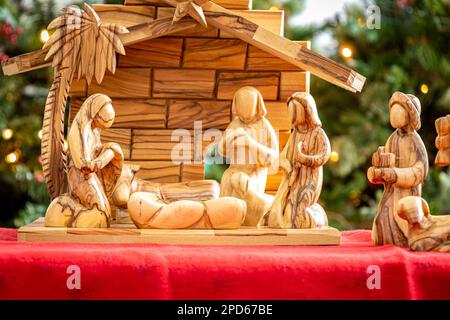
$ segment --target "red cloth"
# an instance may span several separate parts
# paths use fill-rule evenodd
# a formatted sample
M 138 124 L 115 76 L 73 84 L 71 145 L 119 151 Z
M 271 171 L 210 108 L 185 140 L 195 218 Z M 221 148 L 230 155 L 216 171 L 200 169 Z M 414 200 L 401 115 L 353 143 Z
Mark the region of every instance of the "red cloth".
M 134 244 L 100 244 L 16 243 L 16 230 L 0 229 L 0 298 L 5 299 L 436 299 L 450 299 L 450 254 L 436 253 L 416 253 L 392 246 L 371 246 L 369 231 L 348 231 L 343 233 L 342 246 L 316 247 L 293 246 L 289 247 L 266 246 L 244 247 L 222 246 L 189 246 Z M 66 284 L 67 278 L 71 275 L 66 272 L 69 265 L 78 265 L 81 270 L 81 290 L 68 290 Z M 366 283 L 368 277 L 367 268 L 371 265 L 379 265 L 381 272 L 381 289 L 368 290 Z

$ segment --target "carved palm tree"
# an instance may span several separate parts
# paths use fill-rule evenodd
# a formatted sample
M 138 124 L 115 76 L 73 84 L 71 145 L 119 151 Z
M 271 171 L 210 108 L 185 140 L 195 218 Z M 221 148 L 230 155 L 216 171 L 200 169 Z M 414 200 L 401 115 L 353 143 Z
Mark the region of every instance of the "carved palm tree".
M 102 24 L 98 15 L 89 4 L 84 4 L 84 11 L 77 7 L 72 6 L 66 9 L 64 15 L 57 18 L 48 26 L 48 30 L 55 30 L 43 49 L 50 48 L 44 60 L 51 60 L 55 71 L 52 85 L 45 104 L 41 147 L 43 171 L 45 179 L 50 195 L 54 198 L 67 191 L 66 164 L 66 154 L 64 148 L 64 119 L 66 103 L 71 83 L 75 76 L 79 78 L 85 77 L 89 85 L 94 76 L 100 85 L 107 69 L 112 73 L 115 73 L 116 65 L 116 52 L 125 55 L 125 50 L 119 35 L 128 32 L 126 28 L 113 24 Z

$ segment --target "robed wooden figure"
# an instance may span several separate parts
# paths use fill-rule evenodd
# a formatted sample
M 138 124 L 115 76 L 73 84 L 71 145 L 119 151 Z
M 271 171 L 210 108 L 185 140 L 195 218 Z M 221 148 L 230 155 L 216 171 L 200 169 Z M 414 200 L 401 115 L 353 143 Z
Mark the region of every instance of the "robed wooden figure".
M 404 247 L 408 247 L 408 225 L 406 221 L 400 218 L 397 213 L 399 200 L 408 196 L 421 196 L 421 186 L 428 173 L 428 158 L 424 144 L 417 132 L 421 126 L 420 117 L 421 108 L 420 101 L 413 95 L 395 92 L 389 101 L 390 115 L 390 123 L 395 130 L 388 139 L 384 147 L 380 147 L 373 156 L 372 161 L 373 166 L 368 169 L 368 179 L 372 184 L 384 184 L 384 193 L 378 206 L 372 229 L 372 239 L 375 244 L 393 244 Z
M 108 128 L 113 124 L 115 114 L 110 98 L 102 94 L 95 94 L 86 99 L 76 116 L 70 128 L 67 140 L 68 144 L 68 172 L 67 172 L 69 192 L 54 199 L 48 208 L 45 218 L 45 225 L 51 227 L 109 227 L 111 219 L 111 212 L 110 201 L 112 193 L 122 170 L 124 158 L 120 146 L 116 143 L 102 143 L 100 139 L 101 130 Z
M 317 203 L 321 191 L 323 179 L 323 165 L 328 161 L 330 154 L 330 142 L 321 125 L 314 98 L 309 93 L 300 92 L 294 94 L 288 101 L 288 111 L 292 127 L 288 141 L 279 158 L 279 165 L 285 172 L 271 208 L 261 223 L 273 228 L 313 228 L 327 225 L 328 221 L 324 209 Z

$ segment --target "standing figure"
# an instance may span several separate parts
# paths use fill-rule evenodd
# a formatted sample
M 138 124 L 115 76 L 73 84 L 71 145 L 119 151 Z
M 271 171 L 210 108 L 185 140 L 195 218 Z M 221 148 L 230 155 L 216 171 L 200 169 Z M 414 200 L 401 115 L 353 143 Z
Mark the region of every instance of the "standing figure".
M 421 105 L 417 97 L 399 92 L 395 92 L 392 96 L 389 103 L 390 113 L 390 123 L 395 130 L 388 139 L 385 147 L 380 147 L 373 156 L 372 161 L 373 166 L 368 169 L 368 179 L 372 184 L 384 184 L 384 192 L 376 213 L 372 230 L 372 239 L 375 244 L 393 244 L 404 247 L 408 246 L 407 236 L 408 232 L 408 226 L 406 221 L 398 217 L 397 208 L 399 200 L 407 196 L 421 196 L 421 186 L 428 173 L 428 161 L 427 154 L 424 144 L 417 132 L 421 125 L 420 120 Z
M 321 192 L 323 176 L 323 166 L 328 160 L 330 156 L 330 142 L 321 125 L 314 98 L 309 93 L 301 92 L 294 94 L 288 101 L 288 111 L 292 127 L 292 130 L 287 143 L 280 156 L 279 165 L 285 172 L 271 208 L 261 223 L 273 228 L 313 228 L 327 225 L 328 221 L 325 211 L 317 202 Z
M 101 130 L 108 128 L 113 124 L 115 113 L 110 98 L 102 94 L 95 94 L 86 99 L 76 116 L 69 131 L 68 138 L 68 175 L 69 192 L 54 199 L 47 210 L 45 221 L 46 227 L 109 227 L 111 219 L 110 199 L 122 170 L 124 157 L 120 146 L 115 143 L 101 143 L 100 136 Z
M 277 136 L 270 123 L 265 118 L 266 110 L 261 93 L 253 87 L 243 87 L 236 92 L 233 100 L 232 109 L 233 119 L 227 128 L 222 138 L 218 143 L 218 154 L 230 160 L 230 167 L 224 172 L 221 182 L 221 196 L 231 196 L 244 200 L 247 204 L 247 212 L 244 225 L 251 226 L 256 226 L 263 215 L 272 206 L 273 196 L 264 193 L 269 169 L 275 164 L 279 152 Z

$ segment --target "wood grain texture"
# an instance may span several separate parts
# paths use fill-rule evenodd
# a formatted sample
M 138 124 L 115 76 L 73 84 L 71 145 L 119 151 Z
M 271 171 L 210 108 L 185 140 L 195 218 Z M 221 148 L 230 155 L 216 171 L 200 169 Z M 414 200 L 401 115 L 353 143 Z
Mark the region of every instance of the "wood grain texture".
M 126 162 L 135 165 L 139 165 L 140 167 L 139 171 L 136 173 L 136 177 L 144 180 L 148 180 L 154 182 L 165 183 L 169 183 L 180 182 L 180 170 L 181 165 L 177 164 L 167 161 L 134 161 L 130 162 Z
M 64 144 L 65 111 L 71 83 L 76 75 L 78 79 L 85 78 L 88 85 L 94 77 L 97 82 L 101 83 L 107 69 L 114 74 L 116 66 L 116 54 L 125 54 L 124 48 L 119 35 L 128 32 L 127 28 L 113 24 L 103 24 L 91 6 L 85 3 L 84 11 L 76 7 L 70 7 L 65 10 L 63 15 L 55 19 L 49 24 L 48 29 L 53 32 L 44 45 L 43 49 L 49 49 L 43 61 L 51 60 L 54 71 L 54 79 L 46 100 L 42 129 L 41 150 L 43 175 L 50 195 L 53 199 L 67 191 L 66 166 L 67 159 Z
M 209 245 L 236 245 L 240 246 L 259 245 L 339 245 L 341 241 L 341 234 L 337 229 L 329 227 L 313 229 L 279 229 L 257 228 L 244 228 L 233 230 L 170 230 L 138 229 L 133 225 L 114 224 L 108 229 L 82 228 L 78 229 L 68 228 L 48 228 L 43 226 L 43 220 L 41 217 L 33 223 L 18 229 L 18 242 L 52 242 L 99 243 L 145 243 L 168 244 Z
M 308 71 L 334 84 L 354 92 L 361 91 L 365 81 L 364 77 L 352 70 L 317 54 L 306 48 L 301 48 L 293 42 L 280 36 L 249 20 L 212 2 L 197 0 L 196 3 L 203 4 L 206 11 L 206 17 L 212 26 L 230 33 L 235 36 L 300 68 Z M 191 18 L 183 19 L 176 24 L 172 24 L 171 17 L 156 20 L 150 23 L 129 27 L 129 33 L 120 36 L 124 46 L 150 39 L 168 35 L 178 32 L 189 30 L 199 25 Z M 22 65 L 29 62 L 28 57 L 20 58 L 5 62 L 4 68 L 8 74 L 27 71 L 27 67 Z M 47 65 L 44 60 L 39 60 L 43 53 L 31 53 L 39 59 L 33 63 L 33 68 L 39 68 Z
M 428 173 L 428 156 L 422 140 L 416 131 L 420 128 L 420 102 L 416 97 L 399 92 L 395 92 L 389 101 L 390 119 L 392 126 L 396 129 L 387 140 L 386 145 L 378 148 L 372 159 L 372 165 L 367 172 L 368 180 L 373 184 L 383 184 L 384 192 L 377 209 L 372 229 L 372 239 L 374 243 L 379 245 L 390 244 L 407 247 L 408 243 L 407 238 L 408 226 L 406 221 L 398 217 L 397 213 L 399 200 L 408 196 L 421 196 L 421 186 Z
M 223 100 L 231 100 L 237 90 L 245 86 L 252 86 L 258 89 L 266 100 L 278 100 L 278 90 L 280 74 L 275 72 L 252 72 L 248 73 L 242 72 L 220 72 L 218 79 L 218 94 L 217 98 Z
M 51 65 L 51 61 L 45 61 L 45 58 L 48 52 L 48 49 L 39 50 L 24 54 L 11 58 L 4 62 L 2 62 L 2 68 L 4 76 L 8 76 L 30 71 L 46 67 Z
M 67 139 L 68 147 L 67 153 L 68 163 L 67 169 L 68 192 L 58 196 L 52 201 L 47 210 L 45 217 L 45 226 L 50 227 L 75 227 L 80 228 L 85 227 L 104 228 L 109 227 L 113 213 L 110 205 L 111 195 L 122 171 L 124 157 L 120 147 L 116 142 L 110 143 L 103 141 L 100 136 L 106 128 L 110 127 L 114 120 L 114 111 L 109 97 L 100 94 L 96 94 L 86 99 L 76 116 L 73 124 L 70 128 Z M 109 131 L 105 135 L 112 135 Z
M 106 129 L 102 131 L 101 136 L 102 142 L 105 143 L 110 142 L 119 144 L 122 150 L 124 157 L 125 161 L 130 159 L 131 142 L 131 129 Z
M 145 129 L 148 128 L 165 128 L 166 120 L 166 115 L 167 101 L 165 100 L 151 99 L 113 99 L 113 106 L 116 114 L 114 123 L 112 127 L 117 128 Z M 78 111 L 83 101 L 77 98 L 71 99 L 70 106 L 70 115 L 69 122 L 70 124 Z
M 270 101 L 265 102 L 267 112 L 266 119 L 270 122 L 274 129 L 279 130 L 287 131 L 291 129 L 291 124 L 288 116 L 288 112 L 286 102 Z
M 300 68 L 269 53 L 252 45 L 249 45 L 248 51 L 247 70 L 254 71 L 302 71 Z M 296 41 L 297 44 L 301 46 L 306 48 L 310 48 L 310 41 Z
M 126 6 L 122 5 L 102 4 L 94 4 L 93 7 L 99 16 L 101 20 L 105 23 L 112 23 L 120 25 L 126 27 L 137 25 L 143 23 L 147 23 L 153 21 L 156 15 L 156 8 L 151 6 Z
M 191 131 L 179 131 L 175 132 L 175 130 L 134 130 L 133 133 L 132 160 L 146 160 L 171 161 L 181 162 L 186 161 L 191 161 L 193 157 L 193 136 Z M 183 150 L 174 154 L 172 158 L 172 150 L 178 145 Z
M 272 204 L 273 197 L 264 193 L 268 171 L 274 165 L 279 153 L 276 133 L 270 124 L 265 118 L 266 111 L 262 95 L 256 88 L 247 86 L 239 89 L 235 94 L 233 100 L 233 119 L 218 142 L 218 155 L 230 159 L 230 167 L 224 171 L 221 182 L 221 196 L 227 196 L 236 197 L 245 201 L 247 205 L 247 213 L 243 225 L 250 226 L 256 226 Z
M 365 81 L 363 76 L 343 65 L 339 64 L 308 49 L 300 47 L 296 43 L 270 31 L 265 28 L 234 12 L 226 9 L 211 1 L 203 0 L 196 0 L 196 3 L 202 5 L 205 12 L 206 19 L 208 24 L 230 33 L 235 36 L 257 47 L 316 75 L 336 85 L 344 88 L 352 92 L 361 91 Z
M 101 85 L 93 83 L 88 87 L 88 94 L 101 93 L 105 94 L 113 98 L 145 98 L 150 97 L 151 79 L 151 69 L 145 68 L 118 68 L 115 74 L 108 73 L 105 77 Z
M 170 36 L 193 37 L 198 37 L 217 38 L 219 34 L 219 29 L 209 26 L 206 28 L 199 24 L 195 24 L 197 25 L 189 30 L 176 32 L 170 35 Z M 162 18 L 173 17 L 175 12 L 175 8 L 169 7 L 157 7 L 157 18 Z
M 181 181 L 188 181 L 203 180 L 205 179 L 204 168 L 204 164 L 187 164 L 183 163 L 181 167 Z
M 230 122 L 231 110 L 231 101 L 213 101 L 191 100 L 169 100 L 168 124 L 168 128 L 173 129 L 183 128 L 190 129 L 194 129 L 194 121 L 201 121 L 203 129 L 215 128 L 218 129 L 225 129 Z
M 73 80 L 70 86 L 70 88 L 69 95 L 72 97 L 86 97 L 87 95 L 87 85 L 86 80 L 82 79 L 78 80 Z
M 157 39 L 154 39 L 141 42 L 126 47 L 127 55 L 119 57 L 119 67 L 156 67 L 160 68 L 169 67 L 180 67 L 182 54 L 183 39 L 177 38 L 161 38 Z
M 278 172 L 271 174 L 268 175 L 265 189 L 266 192 L 272 192 L 273 195 L 275 195 L 277 191 L 284 176 L 284 171 L 280 170 Z
M 180 97 L 189 98 L 212 98 L 215 84 L 215 70 L 188 70 L 166 69 L 154 69 L 153 93 L 153 97 L 160 98 L 176 98 Z
M 435 160 L 435 164 L 439 166 L 446 166 L 450 164 L 450 115 L 437 119 L 435 123 L 436 131 L 438 135 L 436 139 L 435 144 L 438 150 Z
M 314 99 L 309 93 L 300 92 L 290 97 L 288 105 L 288 113 L 292 128 L 289 139 L 279 157 L 279 166 L 284 172 L 272 206 L 261 222 L 273 228 L 313 228 L 327 225 L 328 221 L 325 211 L 318 202 L 322 188 L 323 166 L 329 159 L 331 150 L 330 143 L 327 136 L 321 127 L 321 124 Z M 273 178 L 279 178 L 278 174 Z
M 247 44 L 240 40 L 234 40 L 188 38 L 185 43 L 184 60 L 183 67 L 186 68 L 213 69 L 220 69 L 243 70 L 246 62 L 246 52 Z
M 252 0 L 215 0 L 216 3 L 229 9 L 244 9 L 244 10 L 253 8 L 252 7 Z M 147 5 L 164 6 L 168 6 L 168 4 L 162 0 L 125 0 L 125 5 Z M 182 2 L 186 0 L 177 0 L 178 2 Z
M 232 10 L 241 16 L 244 17 L 250 21 L 255 23 L 280 36 L 284 36 L 284 11 L 264 10 L 238 10 L 240 11 Z M 225 31 L 221 29 L 220 34 L 220 38 L 237 38 L 236 36 Z
M 281 72 L 280 89 L 280 99 L 285 100 L 297 92 L 309 92 L 310 84 L 310 76 L 309 72 Z
M 416 196 L 408 196 L 399 200 L 397 212 L 400 218 L 401 218 L 408 222 L 408 231 L 407 235 L 409 248 L 414 251 L 427 251 L 450 252 L 450 215 L 441 215 L 435 216 L 430 214 L 430 210 L 427 203 L 423 198 Z

